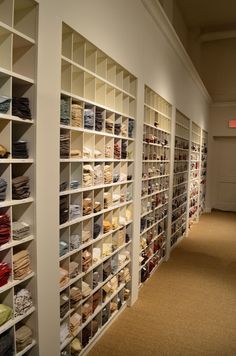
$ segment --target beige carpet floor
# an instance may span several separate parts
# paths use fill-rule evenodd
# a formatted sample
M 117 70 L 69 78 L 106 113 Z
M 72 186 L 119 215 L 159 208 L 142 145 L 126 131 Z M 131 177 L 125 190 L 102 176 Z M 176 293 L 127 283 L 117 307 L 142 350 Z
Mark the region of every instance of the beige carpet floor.
M 141 290 L 139 298 L 132 308 L 127 308 L 111 326 L 90 352 L 88 356 L 153 356 L 157 355 L 170 356 L 236 356 L 236 214 L 215 211 L 211 214 L 206 214 L 201 217 L 199 224 L 193 226 L 189 236 L 173 250 L 170 260 L 162 265 Z

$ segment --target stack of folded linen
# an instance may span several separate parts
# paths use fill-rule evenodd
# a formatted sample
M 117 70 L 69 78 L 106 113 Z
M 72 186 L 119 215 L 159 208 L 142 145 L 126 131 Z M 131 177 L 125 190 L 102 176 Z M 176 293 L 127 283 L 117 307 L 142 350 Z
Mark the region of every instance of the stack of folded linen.
M 69 216 L 68 199 L 66 196 L 62 196 L 61 198 L 60 196 L 60 224 L 64 224 L 67 220 L 68 222 Z
M 123 182 L 127 180 L 127 174 L 123 173 L 120 173 L 120 181 Z
M 113 216 L 112 219 L 112 226 L 113 230 L 117 229 L 119 226 L 118 221 L 118 217 Z
M 62 240 L 61 240 L 59 244 L 59 253 L 60 257 L 64 255 L 69 252 L 69 247 L 67 242 Z
M 82 242 L 84 243 L 90 240 L 91 240 L 92 236 L 91 230 L 83 230 L 82 233 Z
M 102 158 L 103 155 L 101 151 L 97 149 L 95 149 L 94 152 L 94 158 L 97 159 Z
M 93 288 L 96 288 L 97 287 L 100 280 L 100 276 L 98 271 L 95 271 L 93 274 Z
M 0 339 L 0 355 L 4 355 L 8 356 L 8 355 L 10 356 L 14 354 L 14 337 L 12 331 L 12 329 L 10 329 L 6 331 L 2 333 L 1 332 Z
M 110 206 L 112 205 L 112 196 L 110 192 L 104 192 L 104 209 L 106 209 Z
M 16 317 L 24 314 L 33 307 L 33 303 L 31 294 L 29 290 L 24 288 L 20 290 L 14 295 L 14 316 Z
M 96 263 L 100 261 L 101 259 L 101 248 L 95 247 L 93 249 L 93 263 Z
M 94 110 L 92 109 L 87 108 L 85 109 L 84 110 L 84 127 L 85 129 L 89 129 L 93 130 L 94 126 Z
M 60 183 L 60 188 L 59 186 L 60 192 L 67 190 L 68 186 L 68 182 L 66 181 L 64 181 Z
M 117 194 L 113 193 L 112 197 L 112 201 L 113 205 L 118 204 L 120 201 L 120 196 L 121 198 L 120 194 Z
M 76 308 L 77 304 L 82 300 L 82 293 L 80 289 L 78 287 L 74 286 L 70 289 L 70 303 L 72 308 Z
M 113 125 L 114 127 L 113 120 L 111 119 L 106 119 L 105 126 L 107 134 L 108 133 L 113 134 Z
M 29 157 L 27 143 L 26 141 L 21 140 L 19 141 L 13 142 L 13 146 L 12 155 L 13 158 L 21 159 L 25 159 Z
M 83 215 L 88 215 L 93 213 L 93 208 L 92 199 L 88 197 L 86 198 L 84 198 L 83 201 Z
M 88 187 L 93 185 L 93 179 L 94 171 L 92 167 L 92 166 L 87 164 L 83 166 L 83 183 L 84 187 Z
M 123 159 L 127 159 L 127 142 L 123 140 L 122 141 L 121 154 L 121 158 Z
M 130 252 L 128 251 L 124 251 L 118 254 L 118 261 L 120 266 L 122 266 L 125 261 L 130 259 Z
M 125 123 L 124 122 L 121 126 L 121 135 L 125 137 L 127 137 L 127 127 Z
M 6 198 L 7 182 L 4 178 L 0 178 L 0 201 L 4 201 Z
M 10 154 L 7 149 L 4 145 L 0 144 L 0 156 L 1 160 L 3 158 L 8 158 Z
M 93 153 L 92 149 L 88 148 L 89 147 L 84 146 L 83 151 L 83 158 L 88 159 L 94 158 L 93 157 Z
M 73 103 L 72 106 L 71 114 L 72 116 L 72 126 L 78 127 L 82 127 L 83 113 L 83 107 L 82 107 L 78 104 Z
M 129 119 L 128 130 L 128 136 L 131 138 L 133 138 L 134 124 L 135 124 L 133 119 Z
M 59 276 L 59 280 L 60 288 L 64 287 L 69 281 L 69 272 L 66 270 L 62 268 L 60 268 Z
M 12 232 L 13 240 L 20 240 L 24 238 L 25 237 L 29 236 L 30 232 L 30 225 L 23 221 L 13 221 L 12 226 Z
M 30 194 L 29 177 L 27 176 L 19 176 L 17 177 L 12 179 L 12 198 L 18 200 L 27 198 L 31 195 Z
M 79 273 L 79 264 L 77 262 L 73 261 L 72 260 L 69 264 L 69 276 L 71 279 L 76 277 Z
M 0 262 L 0 287 L 1 287 L 6 284 L 8 283 L 9 278 L 11 274 L 11 270 L 10 266 L 6 263 L 4 262 Z
M 119 142 L 115 142 L 114 145 L 114 159 L 120 159 L 121 157 L 121 149 L 120 144 Z M 123 147 L 123 141 L 122 143 L 122 149 Z
M 86 302 L 84 305 L 83 303 L 81 310 L 82 308 L 82 317 L 84 323 L 88 318 L 91 314 L 92 316 L 92 305 L 90 301 Z
M 4 213 L 0 215 L 0 246 L 8 242 L 10 239 L 11 232 L 10 231 L 10 220 L 9 216 L 5 213 Z
M 84 298 L 88 297 L 92 290 L 88 283 L 85 283 L 87 282 L 82 281 L 82 294 L 83 298 Z
M 103 230 L 104 234 L 108 232 L 112 229 L 112 224 L 109 222 L 111 221 L 105 220 L 103 222 Z
M 112 243 L 103 243 L 103 257 L 110 256 L 113 251 L 112 250 Z
M 77 335 L 79 331 L 79 328 L 81 324 L 82 319 L 80 315 L 77 313 L 73 313 L 75 314 L 71 315 L 70 320 L 70 332 L 73 337 Z
M 60 123 L 63 125 L 69 125 L 70 123 L 70 104 L 69 100 L 68 100 L 61 98 L 60 107 Z
M 65 322 L 61 323 L 60 330 L 60 342 L 61 344 L 64 343 L 67 338 L 69 338 L 70 334 L 69 326 L 66 320 Z
M 67 133 L 61 133 L 60 136 L 60 158 L 69 158 L 70 152 L 70 138 L 69 133 L 65 132 Z
M 115 135 L 118 135 L 119 136 L 121 132 L 121 124 L 119 123 L 115 123 L 115 133 L 114 131 Z
M 93 229 L 93 239 L 96 239 L 99 235 L 101 231 L 101 226 L 100 225 L 95 223 Z
M 70 345 L 71 349 L 71 355 L 74 356 L 78 356 L 80 353 L 82 349 L 82 346 L 80 340 L 77 338 L 73 339 L 73 340 Z
M 12 102 L 12 115 L 14 116 L 18 116 L 19 118 L 26 119 L 30 119 L 32 118 L 30 109 L 29 104 L 29 99 L 25 97 L 13 97 Z
M 11 99 L 5 96 L 0 96 L 0 113 L 5 114 L 9 111 L 10 107 L 10 105 Z
M 101 211 L 101 203 L 97 201 L 95 201 L 94 204 L 93 212 L 96 213 L 100 211 Z
M 12 308 L 9 307 L 9 306 L 2 304 L 0 304 L 0 326 L 7 322 L 8 320 L 12 318 L 12 314 L 13 314 Z
M 115 183 L 119 181 L 120 177 L 121 176 L 117 173 L 114 173 L 113 176 L 113 183 Z
M 82 253 L 82 263 L 83 271 L 86 272 L 90 267 L 92 263 L 92 257 L 91 253 L 87 250 L 84 250 Z
M 32 344 L 33 339 L 32 338 L 33 334 L 31 329 L 28 326 L 24 325 L 23 325 L 16 330 L 16 348 L 17 352 L 24 350 L 28 345 Z
M 112 182 L 113 177 L 112 174 L 112 167 L 113 166 L 109 165 L 106 164 L 104 168 L 104 183 L 107 184 L 111 184 Z
M 75 158 L 79 159 L 77 158 L 82 158 L 82 155 L 81 150 L 77 149 L 70 149 L 70 156 L 71 158 Z
M 98 131 L 102 131 L 103 127 L 103 112 L 104 110 L 100 108 L 96 107 L 96 111 L 95 124 L 95 130 Z
M 97 291 L 94 295 L 93 293 L 93 313 L 99 305 L 101 299 L 101 295 L 99 290 L 98 293 Z
M 79 234 L 72 234 L 70 237 L 70 249 L 73 250 L 78 249 L 80 247 L 81 243 L 81 238 Z
M 71 180 L 70 184 L 70 188 L 74 190 L 74 189 L 78 189 L 78 188 L 80 184 L 78 180 L 74 179 L 72 180 Z
M 105 158 L 112 158 L 112 147 L 110 143 L 107 143 L 105 146 Z
M 14 275 L 14 279 L 19 280 L 23 279 L 29 274 L 33 271 L 32 270 L 30 266 L 31 261 L 30 258 L 29 253 L 27 250 L 23 250 L 18 252 L 13 255 L 13 265 Z
M 111 302 L 110 305 L 110 310 L 111 314 L 115 312 L 118 308 L 118 303 L 114 302 Z
M 72 220 L 77 218 L 81 216 L 81 206 L 78 204 L 70 204 L 70 219 Z
M 63 292 L 60 296 L 60 318 L 63 318 L 69 310 L 69 300 L 68 296 L 64 293 Z
M 94 168 L 94 185 L 99 185 L 103 184 L 103 170 L 102 165 L 98 164 L 100 165 L 95 165 Z

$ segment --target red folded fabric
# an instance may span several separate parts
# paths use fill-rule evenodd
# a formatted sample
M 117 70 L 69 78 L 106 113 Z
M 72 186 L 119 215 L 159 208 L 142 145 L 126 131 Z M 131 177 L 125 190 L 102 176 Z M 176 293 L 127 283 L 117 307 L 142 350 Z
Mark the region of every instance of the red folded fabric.
M 0 287 L 8 283 L 8 279 L 9 279 L 11 273 L 11 269 L 8 265 L 7 263 L 3 262 L 4 263 L 0 263 Z

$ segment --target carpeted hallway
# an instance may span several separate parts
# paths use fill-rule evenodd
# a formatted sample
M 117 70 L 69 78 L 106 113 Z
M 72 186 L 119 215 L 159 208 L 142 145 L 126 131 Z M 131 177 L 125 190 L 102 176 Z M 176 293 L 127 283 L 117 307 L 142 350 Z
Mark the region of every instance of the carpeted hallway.
M 127 356 L 131 355 L 142 356 L 153 356 L 157 355 L 180 356 L 236 356 L 236 213 L 225 213 L 216 211 L 211 214 L 206 214 L 202 216 L 199 224 L 193 226 L 189 236 L 174 250 L 168 263 L 164 263 L 140 292 L 140 297 L 134 306 L 125 310 L 98 342 L 88 356 Z

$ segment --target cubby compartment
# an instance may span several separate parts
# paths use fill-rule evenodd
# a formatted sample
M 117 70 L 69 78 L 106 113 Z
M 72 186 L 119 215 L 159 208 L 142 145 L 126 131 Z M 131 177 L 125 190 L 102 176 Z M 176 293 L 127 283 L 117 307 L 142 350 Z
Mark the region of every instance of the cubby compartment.
M 74 96 L 75 95 L 81 97 L 83 97 L 85 94 L 85 89 L 86 83 L 84 71 L 77 67 L 78 66 L 73 65 L 72 67 L 66 69 L 65 75 L 68 75 L 68 85 L 66 82 L 66 85 L 70 88 L 69 78 L 70 72 L 69 72 L 72 68 L 72 82 L 71 89 L 68 89 L 67 90 L 72 92 Z M 63 71 L 63 67 L 62 65 L 62 69 Z
M 82 243 L 83 243 L 82 239 L 83 235 L 83 224 L 81 223 L 76 223 L 72 225 L 71 224 L 70 231 L 70 235 L 69 239 L 70 245 L 70 251 L 72 251 L 80 249 Z
M 70 154 L 71 158 L 73 158 L 77 160 L 81 158 L 82 158 L 83 148 L 83 133 L 82 133 L 78 131 L 71 131 L 70 142 L 71 143 L 70 148 Z
M 28 100 L 29 110 L 27 110 L 27 114 L 25 113 L 26 109 L 22 112 L 17 106 L 15 110 L 12 106 L 12 115 L 18 117 L 22 119 L 27 120 L 35 119 L 35 88 L 32 81 L 29 80 L 29 81 L 13 77 L 12 80 L 12 96 L 18 98 L 23 98 L 21 99 L 22 101 L 24 97 L 26 102 L 27 98 Z
M 75 95 L 73 88 L 74 90 L 74 83 L 75 83 L 78 76 L 75 75 L 78 73 L 74 73 L 74 70 L 73 71 L 73 80 L 72 80 L 72 65 L 66 61 L 64 60 L 62 60 L 61 69 L 61 86 L 62 90 L 63 90 L 70 93 L 73 92 Z M 73 84 L 72 86 L 72 81 L 73 81 Z M 74 66 L 73 68 L 74 69 Z
M 6 150 L 5 154 L 0 156 L 0 159 L 3 159 L 8 158 L 11 153 L 11 131 L 10 122 L 6 120 L 1 120 L 0 118 L 0 139 L 1 145 L 3 145 L 4 146 Z
M 13 22 L 13 13 L 14 1 L 12 0 L 1 0 L 0 3 L 0 21 L 7 25 L 11 27 Z
M 73 35 L 73 42 L 72 57 L 73 61 L 82 66 L 84 66 L 85 62 L 85 39 L 81 36 L 78 34 L 74 32 Z
M 73 33 L 70 27 L 65 24 L 63 24 L 62 29 L 62 56 L 63 56 L 69 59 L 72 59 L 72 55 L 73 37 Z
M 35 1 L 31 0 L 15 0 L 14 3 L 14 28 L 18 31 L 31 38 L 32 39 L 36 40 L 36 35 L 37 27 L 36 25 L 37 21 L 37 9 L 38 5 Z
M 34 128 L 33 126 L 28 124 L 20 123 L 16 121 L 17 122 L 12 122 L 12 141 L 11 154 L 12 158 L 17 159 L 23 159 L 23 160 L 28 158 L 32 160 L 35 155 L 35 151 L 34 153 L 35 148 L 33 142 L 34 144 Z
M 109 108 L 114 108 L 115 106 L 115 89 L 111 86 L 107 84 L 106 87 L 106 106 Z
M 85 67 L 89 70 L 94 73 L 96 72 L 97 52 L 97 51 L 96 47 L 89 42 L 86 41 L 85 46 Z
M 2 203 L 2 202 L 11 200 L 12 196 L 11 191 L 11 168 L 9 164 L 2 163 L 0 166 L 0 170 L 1 186 L 0 204 L 0 208 Z
M 106 84 L 102 81 L 96 78 L 96 88 L 95 90 L 96 96 L 95 98 L 96 102 L 102 105 L 105 105 L 106 103 Z
M 17 200 L 26 199 L 34 196 L 34 171 L 33 166 L 32 164 L 22 163 L 23 164 L 18 163 L 14 163 L 12 166 L 12 184 L 13 182 L 12 191 L 12 199 L 19 199 Z
M 13 67 L 12 68 L 13 72 L 27 77 L 31 79 L 34 79 L 35 75 L 35 46 L 30 42 L 19 36 L 14 34 L 13 37 L 13 59 L 12 63 Z
M 11 32 L 2 27 L 0 27 L 0 67 L 2 67 L 4 69 L 11 70 L 12 60 L 12 36 Z M 0 6 L 0 12 L 1 10 L 1 4 Z

